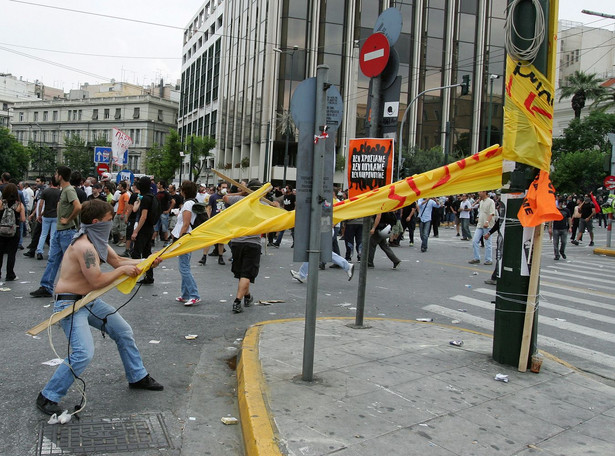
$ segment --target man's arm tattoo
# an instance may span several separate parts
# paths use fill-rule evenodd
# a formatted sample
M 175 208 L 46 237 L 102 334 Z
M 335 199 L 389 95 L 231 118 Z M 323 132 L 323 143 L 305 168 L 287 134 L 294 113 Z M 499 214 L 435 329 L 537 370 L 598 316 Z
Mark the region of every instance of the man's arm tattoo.
M 97 262 L 96 261 L 96 257 L 95 253 L 91 250 L 87 249 L 84 254 L 84 258 L 85 264 L 88 269 L 92 266 L 96 266 Z

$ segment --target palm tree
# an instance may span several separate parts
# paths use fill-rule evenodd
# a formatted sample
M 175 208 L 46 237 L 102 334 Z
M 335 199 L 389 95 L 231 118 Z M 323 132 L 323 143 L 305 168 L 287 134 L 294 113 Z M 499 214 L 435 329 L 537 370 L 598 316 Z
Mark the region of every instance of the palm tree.
M 564 98 L 572 97 L 571 104 L 575 114 L 575 118 L 580 118 L 581 111 L 585 106 L 586 99 L 598 99 L 605 93 L 606 89 L 599 84 L 603 81 L 597 79 L 597 74 L 587 74 L 580 71 L 576 71 L 565 79 L 566 85 L 560 86 L 560 101 Z
M 610 109 L 615 108 L 615 87 L 611 86 L 611 87 L 606 88 L 603 94 L 594 100 L 594 101 L 590 107 L 590 109 L 594 109 L 601 112 L 605 112 Z

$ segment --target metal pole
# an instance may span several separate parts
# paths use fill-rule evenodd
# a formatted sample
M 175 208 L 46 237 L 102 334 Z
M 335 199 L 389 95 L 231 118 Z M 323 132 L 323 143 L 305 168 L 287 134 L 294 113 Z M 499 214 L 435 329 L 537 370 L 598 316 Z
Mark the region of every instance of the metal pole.
M 270 131 L 270 122 L 268 122 L 267 125 L 266 143 L 265 148 L 265 157 L 263 175 L 263 182 L 268 182 L 268 178 L 269 158 L 269 153 Z
M 459 83 L 457 84 L 433 88 L 425 90 L 417 95 L 407 106 L 402 117 L 400 128 L 399 140 L 398 161 L 397 172 L 397 176 L 396 180 L 400 180 L 401 161 L 403 148 L 403 130 L 406 119 L 410 108 L 415 101 L 423 95 L 428 92 L 457 87 L 463 85 Z
M 193 169 L 193 161 L 194 137 L 192 134 L 190 137 L 190 168 L 189 172 L 190 180 L 194 182 Z
M 287 173 L 287 169 L 289 164 L 289 136 L 290 130 L 289 126 L 290 118 L 290 106 L 292 94 L 292 85 L 294 76 L 293 72 L 294 68 L 294 54 L 298 47 L 299 46 L 294 46 L 292 52 L 287 52 L 291 57 L 290 83 L 289 88 L 287 117 L 286 122 L 285 145 L 284 163 L 283 178 L 283 186 L 286 186 Z
M 309 244 L 308 257 L 309 261 L 306 306 L 302 380 L 311 382 L 313 378 L 313 367 L 316 324 L 318 281 L 320 257 L 322 202 L 330 195 L 323 195 L 324 162 L 325 150 L 325 141 L 319 141 L 314 146 L 314 150 L 312 174 L 311 210 Z M 314 135 L 322 135 L 320 128 L 326 124 L 326 91 L 325 87 L 328 83 L 328 66 L 320 64 L 317 68 L 316 85 L 315 116 Z
M 489 147 L 492 143 L 491 138 L 492 118 L 493 106 L 493 88 L 495 79 L 499 79 L 500 75 L 490 74 L 490 90 L 489 105 L 488 116 L 487 135 L 485 147 Z
M 363 327 L 364 319 L 364 312 L 369 254 L 370 232 L 372 225 L 372 217 L 364 217 L 363 221 L 362 230 L 361 261 L 360 265 L 359 284 L 357 295 L 357 308 L 355 320 L 355 327 L 359 328 Z M 381 99 L 381 76 L 372 78 L 371 109 L 371 121 L 369 131 L 369 136 L 375 138 L 379 136 L 379 126 L 382 114 Z

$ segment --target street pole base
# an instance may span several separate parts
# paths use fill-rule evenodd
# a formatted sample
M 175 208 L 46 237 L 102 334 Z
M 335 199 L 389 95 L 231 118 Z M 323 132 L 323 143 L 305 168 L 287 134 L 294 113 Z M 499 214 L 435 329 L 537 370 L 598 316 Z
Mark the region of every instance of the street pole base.
M 350 323 L 346 325 L 346 326 L 353 329 L 371 329 L 372 327 L 373 326 L 365 325 L 358 325 L 354 323 Z

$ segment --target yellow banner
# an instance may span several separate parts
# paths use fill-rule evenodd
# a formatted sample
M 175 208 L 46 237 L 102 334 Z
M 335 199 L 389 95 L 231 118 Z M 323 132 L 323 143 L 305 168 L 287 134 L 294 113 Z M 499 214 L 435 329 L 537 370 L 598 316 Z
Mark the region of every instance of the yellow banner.
M 553 86 L 548 79 L 532 65 L 525 66 L 507 56 L 506 73 L 506 88 L 504 110 L 503 158 L 533 166 L 549 172 L 551 159 L 554 91 Z
M 479 153 L 450 164 L 394 183 L 336 204 L 333 213 L 334 224 L 344 220 L 364 217 L 405 207 L 418 199 L 484 190 L 498 189 L 501 185 L 502 165 L 502 149 L 496 145 Z M 226 209 L 168 247 L 153 254 L 138 265 L 144 271 L 149 268 L 155 258 L 160 257 L 164 260 L 218 243 L 225 243 L 236 237 L 287 230 L 294 226 L 295 212 L 269 206 L 260 202 L 259 198 L 267 193 L 271 186 L 267 184 L 242 200 Z M 122 293 L 130 293 L 138 278 L 128 278 L 117 287 Z

